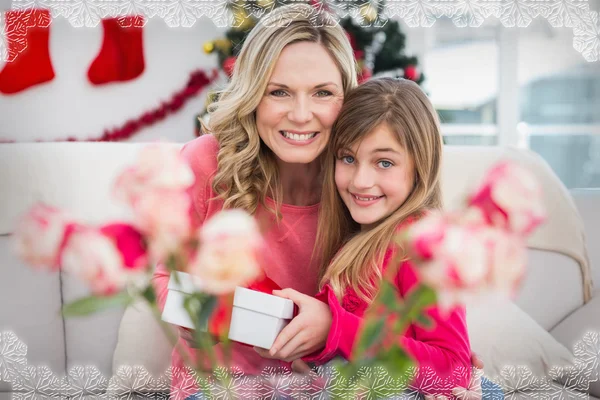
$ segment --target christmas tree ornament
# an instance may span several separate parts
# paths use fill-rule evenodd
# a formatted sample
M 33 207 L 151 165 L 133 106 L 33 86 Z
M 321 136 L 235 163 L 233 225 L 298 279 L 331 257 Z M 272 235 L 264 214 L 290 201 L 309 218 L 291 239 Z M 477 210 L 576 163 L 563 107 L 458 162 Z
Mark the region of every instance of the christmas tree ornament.
M 234 20 L 232 26 L 235 29 L 239 31 L 247 31 L 251 29 L 255 25 L 251 17 L 246 13 L 245 9 L 237 6 L 233 13 L 233 18 Z
M 143 49 L 143 17 L 139 16 L 128 16 L 117 18 L 107 18 L 102 20 L 104 34 L 101 50 L 88 69 L 88 77 L 91 83 L 95 85 L 100 85 L 112 82 L 125 81 L 134 79 L 141 75 L 145 68 Z
M 12 32 L 17 29 L 26 30 L 25 38 L 27 48 L 23 49 L 19 40 L 7 35 L 7 46 L 8 54 L 16 54 L 15 59 L 5 64 L 0 74 L 0 92 L 7 94 L 14 94 L 36 85 L 51 81 L 55 76 L 49 52 L 49 32 L 51 20 L 49 11 L 45 9 L 29 9 L 25 10 L 10 10 L 5 13 L 5 32 Z
M 232 76 L 236 60 L 236 56 L 231 56 L 227 58 L 224 60 L 222 67 L 227 76 L 230 77 Z
M 360 15 L 369 23 L 371 23 L 376 20 L 378 15 L 377 10 L 371 3 L 369 3 L 361 7 L 360 11 Z
M 257 5 L 262 8 L 266 8 L 274 4 L 274 0 L 257 0 Z
M 230 54 L 232 46 L 232 44 L 231 40 L 224 38 L 222 39 L 217 39 L 213 41 L 214 47 L 219 51 L 224 54 Z
M 214 42 L 205 42 L 203 46 L 203 50 L 205 54 L 210 54 L 215 50 L 215 46 Z
M 371 69 L 365 66 L 363 66 L 360 73 L 358 75 L 358 83 L 361 84 L 367 81 L 372 77 L 372 73 Z
M 417 81 L 420 77 L 420 73 L 416 67 L 417 66 L 412 65 L 408 65 L 404 70 L 404 76 L 405 78 L 413 81 Z

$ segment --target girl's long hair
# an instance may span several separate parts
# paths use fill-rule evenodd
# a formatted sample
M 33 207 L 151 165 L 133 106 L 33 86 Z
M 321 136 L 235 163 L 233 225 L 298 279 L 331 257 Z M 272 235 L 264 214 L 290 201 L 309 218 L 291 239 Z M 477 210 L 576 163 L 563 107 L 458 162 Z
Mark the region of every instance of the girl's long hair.
M 391 243 L 398 227 L 408 217 L 417 216 L 428 210 L 443 208 L 440 183 L 440 169 L 443 146 L 437 113 L 428 98 L 416 83 L 405 79 L 381 78 L 370 80 L 347 94 L 339 116 L 332 129 L 332 138 L 328 145 L 324 162 L 324 182 L 316 243 L 321 263 L 321 287 L 327 282 L 340 300 L 348 288 L 352 288 L 363 300 L 370 302 L 376 293 L 381 276 L 381 263 L 386 250 Z M 361 232 L 360 226 L 354 221 L 338 193 L 335 182 L 335 164 L 341 148 L 351 148 L 381 124 L 386 124 L 397 136 L 398 141 L 407 151 L 414 166 L 414 186 L 406 200 L 397 210 L 369 230 Z
M 224 208 L 241 208 L 254 215 L 259 204 L 269 208 L 265 202 L 267 195 L 274 198 L 278 210 L 282 200 L 282 190 L 274 154 L 262 143 L 256 126 L 255 111 L 261 100 L 277 61 L 283 49 L 290 44 L 303 41 L 319 43 L 327 50 L 336 63 L 341 73 L 344 94 L 357 85 L 357 68 L 350 42 L 342 29 L 329 14 L 322 12 L 307 4 L 293 4 L 279 7 L 265 16 L 248 35 L 237 58 L 231 80 L 225 89 L 217 94 L 218 100 L 207 107 L 210 117 L 209 126 L 203 126 L 203 130 L 214 135 L 219 144 L 217 172 L 213 181 L 213 189 L 224 202 Z

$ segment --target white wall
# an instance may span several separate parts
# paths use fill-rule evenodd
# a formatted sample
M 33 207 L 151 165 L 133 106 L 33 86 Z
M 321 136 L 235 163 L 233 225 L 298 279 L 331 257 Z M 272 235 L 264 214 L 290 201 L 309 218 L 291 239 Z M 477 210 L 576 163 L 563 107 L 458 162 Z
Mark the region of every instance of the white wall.
M 50 29 L 50 52 L 56 76 L 54 80 L 11 95 L 0 94 L 0 139 L 20 141 L 49 140 L 73 136 L 79 139 L 102 136 L 104 129 L 118 126 L 169 99 L 174 92 L 184 87 L 191 71 L 200 68 L 213 69 L 217 63 L 216 56 L 204 54 L 202 48 L 204 42 L 222 36 L 225 31 L 216 27 L 209 18 L 199 19 L 192 28 L 168 28 L 161 18 L 149 19 L 144 29 L 144 52 L 146 64 L 144 73 L 136 79 L 128 82 L 113 83 L 103 86 L 94 86 L 88 81 L 87 70 L 101 48 L 103 33 L 101 24 L 94 28 L 73 28 L 66 19 L 61 17 L 53 20 Z M 177 112 L 153 126 L 143 129 L 129 141 L 150 141 L 158 139 L 181 142 L 194 138 L 194 116 L 203 109 L 207 91 L 203 91 Z

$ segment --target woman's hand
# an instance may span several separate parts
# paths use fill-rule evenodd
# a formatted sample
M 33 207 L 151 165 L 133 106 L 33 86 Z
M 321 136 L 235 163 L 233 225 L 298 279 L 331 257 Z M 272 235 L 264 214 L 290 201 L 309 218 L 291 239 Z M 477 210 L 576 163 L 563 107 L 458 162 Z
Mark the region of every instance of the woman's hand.
M 262 357 L 278 359 L 289 362 L 295 360 L 312 353 L 324 347 L 326 343 L 332 320 L 332 315 L 328 305 L 312 297 L 288 288 L 289 289 L 277 290 L 273 291 L 274 295 L 292 300 L 299 308 L 299 313 L 278 335 L 270 350 L 267 350 L 255 347 L 255 349 Z

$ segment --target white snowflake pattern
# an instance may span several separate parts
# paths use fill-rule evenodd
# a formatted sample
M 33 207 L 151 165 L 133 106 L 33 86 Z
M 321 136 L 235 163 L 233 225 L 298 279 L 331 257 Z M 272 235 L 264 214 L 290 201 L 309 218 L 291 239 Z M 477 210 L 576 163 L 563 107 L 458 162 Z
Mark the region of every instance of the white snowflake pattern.
M 0 339 L 0 379 L 6 381 L 10 382 L 15 378 L 21 376 L 27 365 L 26 354 L 27 356 L 27 347 L 24 343 L 20 341 L 14 333 L 9 331 L 1 332 Z
M 170 367 L 165 374 L 164 380 L 166 385 L 170 388 L 171 395 L 176 398 L 186 398 L 197 393 L 200 389 L 200 387 L 206 387 L 206 383 L 205 379 L 201 379 L 196 372 L 196 371 L 189 367 L 179 368 L 181 367 Z M 172 383 L 176 383 L 178 384 L 172 387 Z
M 260 376 L 261 379 L 258 382 L 259 386 L 256 388 L 261 399 L 270 399 L 291 398 L 292 378 L 292 374 L 290 370 L 285 368 L 266 367 L 262 372 Z
M 449 5 L 450 9 L 444 10 L 444 14 L 450 14 L 453 22 L 457 27 L 478 27 L 482 25 L 485 20 L 492 12 L 494 5 L 492 2 L 483 2 L 476 0 L 458 0 L 453 7 Z
M 82 399 L 90 395 L 99 394 L 105 392 L 108 386 L 108 381 L 102 374 L 96 366 L 74 366 L 68 371 L 67 381 L 69 385 L 66 393 L 73 399 Z
M 501 369 L 499 377 L 495 377 L 494 381 L 500 385 L 505 392 L 505 396 L 506 400 L 513 399 L 538 398 L 540 393 L 547 390 L 548 382 L 545 378 L 536 377 L 532 372 L 528 366 L 505 366 Z
M 220 367 L 215 370 L 208 380 L 208 387 L 211 398 L 220 399 L 231 399 L 252 398 L 255 390 L 255 380 L 251 377 L 245 374 L 238 368 L 234 368 L 228 369 Z
M 9 36 L 6 30 L 5 17 L 5 12 L 0 12 L 0 60 L 4 62 L 9 62 L 8 53 L 8 46 Z
M 107 392 L 109 395 L 128 400 L 135 396 L 145 398 L 153 398 L 152 385 L 153 378 L 143 366 L 120 366 L 109 382 Z
M 48 367 L 27 365 L 26 357 L 27 347 L 11 332 L 3 332 L 0 336 L 0 377 L 13 385 L 14 391 L 12 395 L 14 399 L 93 399 L 166 399 L 169 394 L 186 398 L 203 390 L 212 398 L 223 399 L 235 398 L 260 399 L 296 398 L 307 399 L 345 398 L 354 393 L 366 399 L 382 397 L 407 400 L 418 398 L 418 391 L 399 392 L 407 382 L 413 382 L 412 388 L 429 393 L 432 388 L 448 389 L 464 370 L 456 370 L 452 379 L 440 380 L 430 368 L 411 369 L 404 378 L 394 381 L 383 368 L 361 369 L 357 377 L 349 381 L 345 380 L 336 368 L 329 366 L 322 366 L 308 376 L 293 374 L 288 369 L 278 368 L 265 369 L 260 377 L 245 376 L 239 369 L 221 369 L 215 371 L 216 380 L 200 378 L 191 368 L 175 369 L 170 368 L 156 380 L 142 367 L 121 367 L 108 383 L 95 366 L 73 367 L 67 377 L 56 377 Z M 536 377 L 527 366 L 505 366 L 492 381 L 503 387 L 506 399 L 583 399 L 588 398 L 589 382 L 598 379 L 598 365 L 600 358 L 600 333 L 589 332 L 575 346 L 575 364 L 568 367 L 553 367 L 545 377 Z M 170 387 L 173 381 L 179 382 L 177 387 Z
M 389 398 L 395 395 L 399 395 L 404 388 L 397 385 L 397 381 L 391 377 L 389 373 L 382 367 L 372 367 L 370 368 L 361 368 L 358 372 L 356 394 L 361 398 L 368 399 Z
M 46 399 L 62 398 L 66 397 L 65 391 L 67 386 L 66 381 L 55 376 L 48 366 L 27 366 L 15 380 L 13 383 L 13 391 L 18 394 L 21 398 Z
M 416 372 L 409 386 L 411 389 L 416 390 L 420 392 L 431 393 L 437 393 L 438 390 L 442 389 L 451 388 L 449 381 L 441 378 L 432 368 L 428 367 L 421 367 L 416 369 Z
M 579 24 L 576 25 L 573 30 L 575 35 L 573 43 L 574 48 L 581 53 L 587 61 L 592 62 L 598 61 L 600 58 L 600 27 L 599 23 L 598 12 L 590 11 L 587 16 L 581 19 Z
M 542 17 L 546 18 L 553 27 L 575 27 L 580 20 L 589 13 L 589 3 L 585 0 L 554 0 L 550 2 L 536 3 Z
M 600 367 L 600 332 L 590 331 L 585 334 L 582 340 L 578 342 L 574 347 L 574 355 L 577 361 L 583 364 L 581 368 L 585 368 L 586 372 L 589 372 L 589 381 L 595 381 L 599 379 Z
M 578 365 L 563 367 L 553 366 L 548 373 L 550 379 L 553 381 L 549 388 L 551 398 L 563 399 L 576 398 L 586 398 L 589 387 L 589 378 L 590 372 L 583 363 L 578 363 Z
M 347 390 L 346 381 L 340 373 L 338 369 L 330 365 L 322 365 L 317 368 L 315 372 L 307 377 L 307 386 L 304 392 L 309 400 L 324 400 L 334 398 L 347 398 Z
M 433 26 L 437 19 L 450 13 L 453 9 L 448 3 L 428 0 L 389 0 L 386 4 L 384 12 L 387 18 L 399 18 L 404 20 L 409 27 L 429 27 Z

